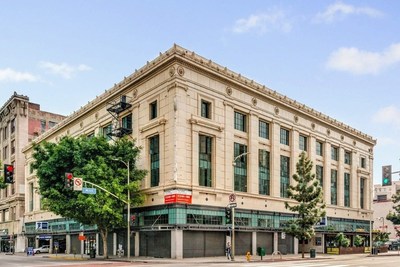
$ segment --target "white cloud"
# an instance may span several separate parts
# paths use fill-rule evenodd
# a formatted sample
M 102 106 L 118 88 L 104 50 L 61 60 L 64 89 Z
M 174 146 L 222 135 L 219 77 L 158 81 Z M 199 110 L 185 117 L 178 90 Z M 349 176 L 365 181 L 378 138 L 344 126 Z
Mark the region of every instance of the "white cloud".
M 400 109 L 399 109 L 395 106 L 391 105 L 378 110 L 378 112 L 373 115 L 372 120 L 375 123 L 388 124 L 396 126 L 396 127 L 400 127 Z
M 81 64 L 77 66 L 72 66 L 66 63 L 56 64 L 57 63 L 47 62 L 40 62 L 39 66 L 47 70 L 51 73 L 59 75 L 66 79 L 68 79 L 72 78 L 73 74 L 79 71 L 88 71 L 92 69 L 87 65 Z
M 331 5 L 327 7 L 327 8 L 324 12 L 318 13 L 315 17 L 315 21 L 318 22 L 325 22 L 330 23 L 336 20 L 344 19 L 346 16 L 353 15 L 365 15 L 371 17 L 379 17 L 383 15 L 379 10 L 368 7 L 358 7 L 347 4 L 341 2 L 337 2 L 337 3 Z
M 390 66 L 400 62 L 400 43 L 398 43 L 388 47 L 387 49 L 381 52 L 374 52 L 359 50 L 358 48 L 350 47 L 348 48 L 344 47 L 332 52 L 327 62 L 326 66 L 331 69 L 348 72 L 355 74 L 377 74 L 382 70 Z
M 255 31 L 260 34 L 263 34 L 268 31 L 277 30 L 285 32 L 291 31 L 292 25 L 286 17 L 283 11 L 276 10 L 267 13 L 257 14 L 258 15 L 253 14 L 246 18 L 242 18 L 237 20 L 232 30 L 235 33 L 240 33 L 238 34 L 245 33 L 251 31 Z
M 39 81 L 39 77 L 38 77 L 33 74 L 26 72 L 22 72 L 16 71 L 10 68 L 6 68 L 4 69 L 0 69 L 0 81 L 13 82 L 23 82 L 25 81 L 30 82 L 34 82 Z

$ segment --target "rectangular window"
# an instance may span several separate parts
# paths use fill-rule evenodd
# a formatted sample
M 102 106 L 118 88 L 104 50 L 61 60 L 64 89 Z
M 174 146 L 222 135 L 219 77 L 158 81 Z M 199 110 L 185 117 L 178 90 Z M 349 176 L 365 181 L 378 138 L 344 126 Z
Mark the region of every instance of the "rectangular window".
M 350 207 L 350 174 L 348 173 L 344 173 L 344 206 L 346 207 Z
M 234 143 L 234 156 L 236 160 L 235 159 L 234 170 L 234 190 L 236 191 L 247 192 L 247 154 L 243 154 L 247 152 L 247 146 L 242 144 L 236 143 Z
M 46 120 L 42 120 L 40 121 L 41 123 L 41 133 L 45 132 L 46 128 Z
M 364 168 L 365 170 L 366 166 L 366 158 L 365 157 L 361 157 L 360 160 L 360 164 L 361 168 Z
M 260 120 L 259 123 L 259 137 L 267 139 L 269 139 L 269 123 Z
M 337 205 L 337 170 L 333 170 L 332 168 L 331 173 L 331 204 L 333 205 Z
M 11 143 L 11 155 L 15 154 L 15 148 L 16 150 L 15 145 L 15 140 L 12 140 Z
M 12 135 L 15 131 L 15 118 L 11 120 L 10 125 L 11 129 L 10 127 L 11 133 Z
M 28 206 L 29 212 L 32 212 L 34 207 L 34 188 L 33 183 L 29 183 L 29 208 Z
M 307 151 L 307 137 L 302 135 L 299 135 L 299 149 L 303 151 Z
M 316 141 L 316 155 L 321 156 L 323 156 L 323 143 L 319 141 Z
M 346 164 L 350 165 L 351 163 L 351 152 L 347 151 L 345 151 L 344 158 L 345 164 Z
M 200 186 L 204 186 L 211 187 L 212 185 L 212 146 L 213 138 L 209 136 L 201 135 L 199 135 L 199 184 Z
M 7 159 L 8 155 L 8 146 L 5 146 L 3 149 L 3 158 L 4 160 Z
M 285 156 L 280 155 L 280 196 L 284 198 L 287 198 L 288 196 L 288 190 L 290 183 L 290 158 Z
M 49 124 L 49 128 L 55 127 L 54 126 L 58 123 L 51 121 L 49 121 L 48 124 Z
M 201 102 L 201 116 L 205 118 L 211 119 L 211 103 L 207 101 L 203 100 Z
M 150 157 L 150 171 L 151 187 L 157 186 L 159 185 L 160 169 L 160 165 L 159 144 L 159 135 L 155 135 L 157 136 L 150 137 L 149 140 L 149 145 L 150 151 L 149 149 Z
M 338 147 L 336 147 L 332 146 L 331 149 L 331 159 L 337 161 L 338 161 Z
M 130 114 L 122 118 L 121 123 L 122 128 L 132 130 L 132 114 Z
M 242 114 L 243 113 L 237 112 L 235 110 L 234 115 L 234 127 L 237 131 L 238 130 L 245 132 L 247 131 L 246 128 L 246 115 Z
M 8 137 L 8 127 L 7 124 L 4 128 L 3 133 L 3 140 L 6 140 Z
M 259 149 L 259 194 L 264 195 L 270 195 L 270 152 L 262 149 Z
M 289 130 L 282 128 L 280 130 L 280 143 L 285 145 L 289 145 Z
M 110 124 L 102 128 L 103 137 L 105 137 L 108 141 L 111 140 L 112 126 L 112 124 Z
M 323 166 L 317 165 L 316 166 L 316 178 L 319 182 L 320 186 L 323 187 Z
M 365 183 L 366 179 L 362 177 L 361 176 L 360 183 L 360 208 L 363 209 L 364 209 L 365 205 L 364 206 L 365 194 Z
M 157 101 L 152 101 L 154 102 L 150 103 L 149 110 L 150 108 L 150 115 L 149 113 L 150 120 L 155 119 L 153 118 L 157 118 Z

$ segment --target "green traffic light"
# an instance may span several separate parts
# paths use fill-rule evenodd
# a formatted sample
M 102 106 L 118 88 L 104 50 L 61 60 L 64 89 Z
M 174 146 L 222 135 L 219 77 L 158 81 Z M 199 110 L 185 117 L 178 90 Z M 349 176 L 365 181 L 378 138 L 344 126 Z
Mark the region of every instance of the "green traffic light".
M 387 178 L 386 177 L 383 181 L 383 184 L 388 184 L 389 183 L 389 179 Z

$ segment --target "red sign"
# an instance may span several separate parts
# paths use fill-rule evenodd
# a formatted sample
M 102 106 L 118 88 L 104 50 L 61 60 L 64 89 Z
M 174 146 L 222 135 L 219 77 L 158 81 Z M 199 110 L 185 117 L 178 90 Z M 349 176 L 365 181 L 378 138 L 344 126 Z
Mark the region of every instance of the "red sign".
M 80 241 L 86 240 L 86 237 L 82 235 L 79 235 L 78 238 Z
M 192 202 L 192 195 L 182 194 L 170 194 L 164 196 L 164 202 L 165 204 L 174 203 L 182 203 L 191 204 Z

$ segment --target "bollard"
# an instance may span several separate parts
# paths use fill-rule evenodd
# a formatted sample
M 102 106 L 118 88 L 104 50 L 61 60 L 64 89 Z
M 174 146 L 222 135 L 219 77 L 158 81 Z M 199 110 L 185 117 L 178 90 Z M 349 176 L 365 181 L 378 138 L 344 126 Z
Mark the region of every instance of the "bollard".
M 251 255 L 250 252 L 247 252 L 246 257 L 246 258 L 249 263 L 251 259 Z

